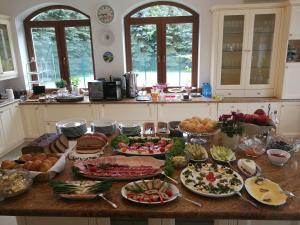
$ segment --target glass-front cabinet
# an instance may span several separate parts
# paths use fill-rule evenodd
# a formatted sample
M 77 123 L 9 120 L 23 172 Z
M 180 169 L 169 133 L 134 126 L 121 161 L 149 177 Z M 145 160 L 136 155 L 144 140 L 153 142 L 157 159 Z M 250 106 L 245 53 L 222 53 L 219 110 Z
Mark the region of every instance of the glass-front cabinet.
M 14 78 L 17 76 L 17 72 L 15 58 L 11 32 L 10 27 L 10 21 L 8 16 L 0 15 L 0 80 L 2 80 Z
M 249 9 L 245 10 L 218 10 L 214 11 L 214 17 L 216 22 L 214 31 L 213 46 L 212 63 L 214 94 L 219 95 L 237 97 L 269 97 L 274 96 L 275 79 L 277 75 L 277 48 L 279 36 L 281 9 Z

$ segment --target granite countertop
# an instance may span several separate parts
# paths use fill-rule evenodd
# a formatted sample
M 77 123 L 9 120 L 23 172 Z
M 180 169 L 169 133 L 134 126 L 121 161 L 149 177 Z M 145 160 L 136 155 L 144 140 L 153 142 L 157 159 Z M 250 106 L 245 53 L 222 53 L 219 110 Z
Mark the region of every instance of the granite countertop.
M 183 196 L 202 203 L 203 207 L 196 206 L 180 198 L 168 204 L 156 206 L 148 206 L 136 204 L 123 199 L 120 192 L 122 186 L 129 182 L 120 182 L 114 183 L 111 189 L 105 196 L 118 205 L 118 209 L 114 209 L 104 201 L 100 199 L 85 201 L 69 201 L 61 199 L 55 196 L 47 183 L 34 183 L 30 191 L 20 196 L 0 202 L 0 215 L 23 216 L 46 216 L 69 217 L 141 217 L 176 218 L 215 219 L 251 219 L 256 220 L 260 219 L 267 220 L 300 220 L 300 201 L 293 199 L 288 199 L 287 203 L 280 207 L 269 207 L 261 205 L 257 208 L 242 200 L 238 196 L 234 196 L 225 198 L 209 198 L 200 196 L 189 191 L 180 184 L 178 187 Z M 266 177 L 280 184 L 283 189 L 291 191 L 300 197 L 300 169 L 298 163 L 300 159 L 300 153 L 296 153 L 290 160 L 288 164 L 283 167 L 272 166 L 268 160 L 266 154 L 260 157 L 255 161 L 262 167 L 262 174 Z M 80 178 L 74 178 L 71 172 L 72 161 L 67 161 L 65 170 L 55 178 L 61 180 L 72 180 Z M 242 193 L 247 199 L 249 196 L 243 188 Z M 109 155 L 112 151 L 108 146 L 105 152 Z M 179 172 L 177 170 L 173 177 L 178 178 Z
M 50 104 L 178 104 L 199 103 L 247 103 L 268 102 L 300 102 L 300 99 L 289 99 L 269 98 L 236 98 L 230 97 L 226 98 L 222 101 L 210 98 L 203 97 L 199 97 L 193 98 L 189 101 L 183 101 L 179 100 L 175 101 L 137 101 L 134 99 L 124 99 L 117 101 L 109 101 L 105 100 L 101 101 L 90 101 L 88 97 L 89 96 L 85 96 L 83 101 L 77 102 L 70 102 L 66 103 L 66 102 L 62 103 L 58 102 L 49 102 L 29 101 L 24 102 L 20 103 L 23 105 Z

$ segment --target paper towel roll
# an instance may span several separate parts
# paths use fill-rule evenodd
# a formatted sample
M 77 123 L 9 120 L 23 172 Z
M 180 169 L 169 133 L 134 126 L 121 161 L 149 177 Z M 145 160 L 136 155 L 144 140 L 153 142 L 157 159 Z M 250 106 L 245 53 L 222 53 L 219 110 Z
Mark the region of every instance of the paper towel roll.
M 14 100 L 14 96 L 13 89 L 7 89 L 5 90 L 6 92 L 7 98 L 10 100 Z

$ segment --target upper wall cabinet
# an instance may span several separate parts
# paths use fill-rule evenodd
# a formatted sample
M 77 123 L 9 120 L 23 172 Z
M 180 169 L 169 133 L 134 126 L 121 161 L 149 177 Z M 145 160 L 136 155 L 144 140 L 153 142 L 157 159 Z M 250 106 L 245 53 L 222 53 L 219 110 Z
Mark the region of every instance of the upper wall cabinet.
M 10 24 L 10 20 L 8 16 L 0 15 L 0 80 L 4 80 L 13 78 L 17 77 L 17 71 L 15 58 L 13 44 L 11 30 Z
M 290 23 L 289 36 L 291 37 L 296 36 L 300 37 L 300 28 L 299 24 L 300 18 L 300 0 L 298 4 L 299 5 L 292 6 L 291 8 L 290 15 L 291 13 Z
M 278 48 L 277 47 L 280 31 L 281 9 L 276 8 L 274 9 L 217 9 L 215 8 L 213 12 L 214 22 L 213 49 L 212 58 L 212 82 L 214 89 L 214 94 L 226 96 L 239 97 L 269 97 L 274 96 L 274 91 L 278 60 L 277 55 Z

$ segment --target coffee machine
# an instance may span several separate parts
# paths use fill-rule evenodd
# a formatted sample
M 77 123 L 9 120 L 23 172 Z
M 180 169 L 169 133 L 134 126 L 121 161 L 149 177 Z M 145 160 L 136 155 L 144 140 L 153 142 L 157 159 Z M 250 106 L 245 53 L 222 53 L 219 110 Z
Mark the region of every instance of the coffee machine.
M 121 100 L 122 98 L 122 83 L 120 79 L 115 79 L 113 80 L 111 76 L 110 77 L 109 81 L 106 81 L 104 85 L 104 98 L 107 100 Z
M 135 98 L 137 95 L 137 78 L 138 74 L 135 74 L 131 72 L 129 72 L 123 75 L 125 77 L 126 83 L 126 96 L 129 98 Z

